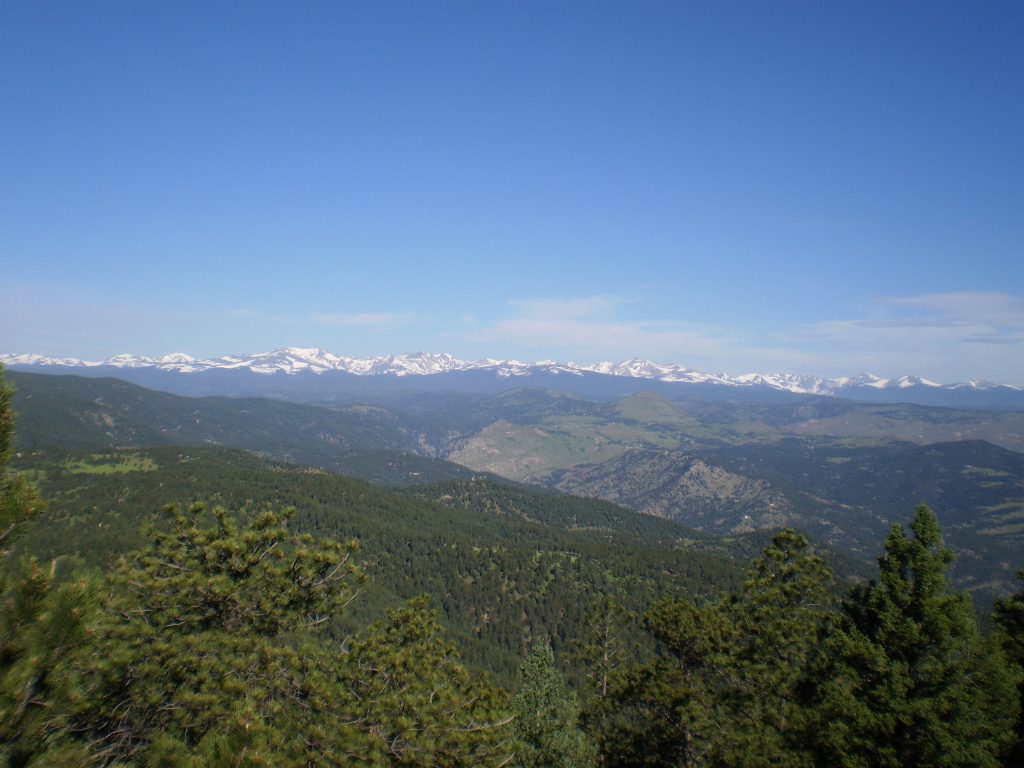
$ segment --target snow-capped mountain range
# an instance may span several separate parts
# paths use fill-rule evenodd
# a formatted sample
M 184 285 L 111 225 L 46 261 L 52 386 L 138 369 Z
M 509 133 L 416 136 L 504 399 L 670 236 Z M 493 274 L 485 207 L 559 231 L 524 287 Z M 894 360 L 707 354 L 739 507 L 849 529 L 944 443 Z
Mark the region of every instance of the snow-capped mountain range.
M 679 364 L 659 364 L 640 359 L 631 359 L 620 363 L 606 362 L 590 365 L 544 361 L 529 363 L 512 360 L 488 359 L 465 361 L 448 354 L 419 353 L 362 358 L 338 355 L 322 349 L 287 347 L 268 352 L 246 355 L 228 355 L 207 359 L 196 359 L 186 354 L 176 353 L 155 357 L 121 354 L 102 361 L 86 361 L 75 358 L 52 358 L 34 354 L 0 354 L 0 363 L 10 366 L 73 367 L 132 369 L 148 368 L 186 374 L 215 370 L 246 370 L 262 375 L 311 373 L 316 374 L 339 371 L 360 376 L 425 376 L 464 371 L 489 372 L 501 378 L 524 377 L 539 373 L 582 376 L 589 373 L 680 383 L 718 384 L 735 387 L 763 387 L 800 394 L 839 395 L 849 389 L 902 390 L 919 387 L 940 390 L 1000 390 L 1022 392 L 1024 388 L 982 381 L 951 384 L 942 384 L 914 376 L 885 378 L 866 373 L 851 377 L 826 378 L 797 374 L 746 374 L 734 377 L 697 371 Z

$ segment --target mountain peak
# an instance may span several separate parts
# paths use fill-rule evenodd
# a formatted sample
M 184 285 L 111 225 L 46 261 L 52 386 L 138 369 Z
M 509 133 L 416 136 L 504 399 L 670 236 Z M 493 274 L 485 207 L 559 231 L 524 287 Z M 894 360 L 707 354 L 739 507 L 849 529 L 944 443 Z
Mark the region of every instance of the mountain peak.
M 674 383 L 712 384 L 736 387 L 765 387 L 799 394 L 842 395 L 854 390 L 1000 390 L 1019 392 L 1021 388 L 974 380 L 961 384 L 943 385 L 925 378 L 909 375 L 890 380 L 867 372 L 851 377 L 823 378 L 811 375 L 783 373 L 750 373 L 732 377 L 722 373 L 715 374 L 698 371 L 677 363 L 663 364 L 636 357 L 618 363 L 602 362 L 594 364 L 560 363 L 554 360 L 544 360 L 532 363 L 488 358 L 467 362 L 450 354 L 419 351 L 407 354 L 360 358 L 338 355 L 322 348 L 304 347 L 283 347 L 268 352 L 224 355 L 215 358 L 197 359 L 181 351 L 153 357 L 122 353 L 100 362 L 83 361 L 76 358 L 51 358 L 36 354 L 0 354 L 0 363 L 17 366 L 151 368 L 188 374 L 212 370 L 246 370 L 263 375 L 343 372 L 359 376 L 426 376 L 463 371 L 489 372 L 501 378 L 526 378 L 536 375 L 598 375 L 637 378 Z

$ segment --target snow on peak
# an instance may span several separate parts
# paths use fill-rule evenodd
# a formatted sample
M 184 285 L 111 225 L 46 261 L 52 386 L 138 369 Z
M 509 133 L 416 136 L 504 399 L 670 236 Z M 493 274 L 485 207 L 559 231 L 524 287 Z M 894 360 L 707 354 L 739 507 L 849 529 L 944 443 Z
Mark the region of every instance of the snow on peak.
M 6 355 L 0 355 L 0 364 L 9 365 L 30 365 L 53 366 L 92 366 L 99 365 L 102 363 L 82 361 L 76 358 L 53 358 L 37 354 L 8 354 Z
M 156 362 L 161 365 L 170 364 L 187 364 L 195 362 L 194 358 L 184 353 L 170 353 L 157 358 L 156 357 Z
M 921 377 L 912 376 L 908 375 L 904 375 L 894 382 L 892 385 L 902 389 L 915 386 L 938 387 L 942 385 Z
M 945 385 L 947 388 L 958 389 L 989 390 L 996 389 L 1007 389 L 1015 391 L 1024 391 L 1024 387 L 1005 384 L 1000 384 L 984 380 L 971 380 L 964 383 L 949 385 Z
M 775 373 L 766 375 L 751 373 L 736 377 L 736 381 L 746 386 L 767 386 L 773 388 L 801 394 L 831 394 L 834 388 L 832 380 L 826 380 L 810 375 Z
M 195 373 L 213 369 L 249 371 L 264 375 L 339 372 L 360 376 L 424 376 L 461 371 L 489 372 L 501 378 L 528 377 L 541 374 L 583 376 L 589 374 L 638 378 L 668 382 L 707 383 L 741 387 L 766 387 L 800 394 L 837 395 L 850 388 L 905 389 L 916 387 L 987 390 L 1003 388 L 1021 392 L 1024 388 L 976 380 L 961 384 L 943 385 L 925 378 L 907 375 L 893 380 L 865 372 L 852 377 L 823 378 L 811 375 L 782 373 L 749 373 L 732 377 L 722 373 L 706 373 L 678 364 L 663 364 L 640 358 L 633 358 L 618 363 L 609 361 L 594 364 L 562 363 L 552 360 L 532 362 L 486 358 L 468 362 L 446 353 L 420 352 L 364 358 L 341 356 L 321 348 L 286 347 L 254 354 L 232 354 L 206 359 L 197 359 L 185 353 L 175 352 L 156 357 L 120 354 L 97 363 L 74 358 L 53 358 L 35 354 L 0 354 L 0 364 L 25 366 L 108 366 L 122 368 L 152 368 L 183 373 Z
M 117 367 L 130 368 L 151 367 L 156 364 L 156 360 L 149 357 L 133 355 L 126 353 L 107 358 L 102 364 Z

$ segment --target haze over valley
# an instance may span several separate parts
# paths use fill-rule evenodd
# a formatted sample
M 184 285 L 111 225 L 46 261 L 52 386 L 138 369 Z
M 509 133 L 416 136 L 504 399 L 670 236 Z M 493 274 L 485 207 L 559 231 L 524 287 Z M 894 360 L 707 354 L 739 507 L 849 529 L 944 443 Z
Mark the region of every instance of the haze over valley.
M 259 381 L 274 380 L 273 399 L 208 394 L 198 398 L 159 393 L 118 379 L 10 372 L 17 386 L 23 454 L 71 448 L 88 452 L 170 445 L 223 445 L 388 485 L 487 476 L 602 499 L 710 534 L 733 535 L 793 526 L 868 567 L 889 528 L 911 502 L 931 504 L 960 555 L 954 573 L 962 586 L 991 595 L 1010 589 L 1024 542 L 1024 411 L 859 402 L 838 397 L 779 392 L 767 399 L 757 386 L 716 385 L 711 397 L 691 383 L 665 382 L 663 392 L 638 391 L 619 397 L 607 388 L 599 399 L 586 377 L 543 372 L 552 388 L 531 387 L 533 375 L 488 378 L 484 386 L 452 385 L 443 373 L 393 376 L 393 382 L 416 384 L 345 392 L 345 386 L 308 371 L 294 375 L 252 374 Z M 214 380 L 203 387 L 235 392 L 237 382 Z M 129 377 L 141 368 L 106 369 Z M 302 382 L 312 379 L 318 384 L 317 396 Z M 186 380 L 198 374 L 175 372 L 168 374 Z M 41 365 L 30 370 L 63 370 Z

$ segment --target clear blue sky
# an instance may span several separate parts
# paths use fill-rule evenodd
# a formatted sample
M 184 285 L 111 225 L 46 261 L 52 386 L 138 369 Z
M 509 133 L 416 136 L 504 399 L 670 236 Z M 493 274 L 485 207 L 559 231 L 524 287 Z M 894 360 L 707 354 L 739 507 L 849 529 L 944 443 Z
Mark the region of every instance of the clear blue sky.
M 361 356 L 427 350 L 459 355 L 590 361 L 638 356 L 728 372 L 915 373 L 946 381 L 979 377 L 1024 383 L 1024 3 L 960 2 L 359 2 L 7 2 L 0 5 L 0 350 L 97 358 L 120 352 L 214 354 L 308 345 Z

